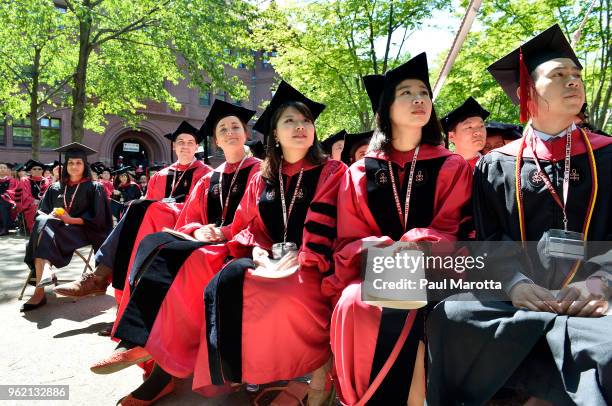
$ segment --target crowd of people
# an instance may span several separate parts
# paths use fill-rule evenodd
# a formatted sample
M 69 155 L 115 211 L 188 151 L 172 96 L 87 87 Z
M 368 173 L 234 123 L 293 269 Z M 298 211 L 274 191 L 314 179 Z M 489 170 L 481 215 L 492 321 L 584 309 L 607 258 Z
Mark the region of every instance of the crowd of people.
M 37 278 L 36 292 L 20 309 L 27 312 L 46 304 L 45 287 L 54 283 L 54 269 L 68 265 L 75 249 L 91 244 L 96 251 L 94 271 L 54 288 L 56 294 L 75 298 L 104 294 L 112 282 L 117 303 L 116 320 L 108 333 L 118 345 L 106 358 L 92 361 L 91 372 L 106 375 L 136 365 L 145 370 L 145 380 L 117 404 L 148 406 L 174 390 L 176 381 L 193 375 L 193 390 L 209 398 L 235 390 L 244 384 L 253 392 L 262 384 L 290 380 L 277 398 L 280 404 L 326 405 L 333 387 L 342 405 L 417 405 L 482 404 L 509 393 L 532 405 L 567 404 L 612 404 L 612 318 L 607 315 L 612 273 L 610 251 L 590 251 L 577 261 L 561 257 L 527 260 L 507 255 L 503 266 L 490 271 L 503 285 L 503 300 L 489 301 L 471 292 L 407 310 L 364 303 L 361 274 L 367 245 L 390 246 L 396 242 L 511 241 L 543 241 L 553 234 L 568 244 L 612 240 L 612 138 L 589 130 L 584 114 L 585 94 L 580 63 L 557 24 L 489 66 L 489 71 L 520 110 L 522 125 L 487 122 L 489 112 L 472 97 L 439 120 L 434 107 L 426 54 L 420 54 L 385 74 L 368 76 L 363 80 L 377 121 L 373 131 L 355 134 L 342 131 L 318 142 L 316 120 L 325 107 L 283 81 L 252 129 L 264 135 L 265 152 L 249 147 L 248 123 L 256 112 L 216 99 L 199 130 L 184 122 L 169 136 L 178 161 L 149 176 L 145 193 L 124 168 L 110 169 L 86 159 L 96 151 L 75 142 L 59 149 L 64 155 L 59 178 L 52 182 L 43 176 L 44 164 L 29 163 L 30 175 L 17 180 L 8 175 L 8 166 L 0 166 L 9 185 L 1 196 L 11 209 L 18 207 L 32 226 L 25 261 Z M 214 169 L 196 158 L 197 147 L 206 136 L 224 153 L 225 162 Z M 20 190 L 22 207 L 9 198 Z M 310 376 L 308 385 L 295 379 Z M 119 191 L 121 198 L 108 202 Z

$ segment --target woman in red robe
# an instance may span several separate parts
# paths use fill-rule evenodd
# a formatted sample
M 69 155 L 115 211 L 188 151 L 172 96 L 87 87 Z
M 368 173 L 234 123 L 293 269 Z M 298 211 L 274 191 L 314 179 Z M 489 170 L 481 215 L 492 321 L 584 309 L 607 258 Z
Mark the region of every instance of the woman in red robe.
M 124 293 L 113 332 L 114 336 L 122 340 L 113 356 L 96 364 L 92 369 L 95 373 L 110 373 L 153 356 L 156 362 L 176 377 L 185 377 L 193 373 L 203 318 L 203 290 L 210 279 L 221 267 L 228 254 L 224 241 L 232 238 L 232 228 L 240 230 L 246 226 L 247 217 L 235 218 L 236 210 L 250 180 L 259 170 L 260 160 L 246 155 L 244 146 L 247 138 L 247 122 L 256 112 L 216 99 L 200 131 L 202 135 L 213 136 L 216 143 L 224 152 L 226 161 L 197 184 L 186 202 L 174 229 L 187 235 L 185 240 L 177 234 L 155 233 L 144 237 L 130 266 L 131 273 L 126 280 Z M 163 384 L 158 388 L 159 376 L 165 374 L 161 368 L 156 368 L 143 386 L 132 393 L 128 398 L 147 399 L 158 398 L 174 385 L 168 374 Z
M 38 206 L 50 184 L 49 179 L 43 177 L 44 164 L 34 160 L 29 160 L 25 165 L 25 170 L 30 171 L 30 176 L 21 178 L 18 189 L 21 191 L 21 197 L 16 209 L 23 214 L 26 223 L 27 231 L 31 232 L 37 213 Z
M 9 226 L 11 222 L 11 215 L 16 206 L 15 195 L 16 190 L 19 184 L 18 181 L 11 176 L 11 171 L 7 163 L 0 163 L 0 236 L 7 235 L 9 231 Z
M 423 53 L 384 75 L 372 75 L 364 80 L 377 117 L 377 133 L 365 158 L 352 165 L 343 178 L 338 198 L 338 247 L 335 252 L 335 273 L 323 281 L 323 291 L 336 302 L 331 322 L 331 345 L 334 356 L 335 384 L 342 404 L 424 404 L 425 388 L 424 358 L 425 352 L 423 329 L 425 315 L 423 309 L 406 311 L 379 307 L 362 303 L 360 282 L 362 245 L 367 242 L 388 246 L 397 241 L 452 241 L 456 239 L 462 217 L 462 209 L 470 200 L 472 171 L 465 159 L 441 147 L 442 133 L 432 104 L 426 57 Z M 400 337 L 405 340 L 399 352 L 389 368 L 383 368 Z
M 205 294 L 206 323 L 202 328 L 201 342 L 194 375 L 194 389 L 206 388 L 210 384 L 242 383 L 261 384 L 282 380 L 288 380 L 312 373 L 312 378 L 308 392 L 309 404 L 320 404 L 329 394 L 327 375 L 330 363 L 329 333 L 330 303 L 321 293 L 321 280 L 331 269 L 333 247 L 336 236 L 336 203 L 338 188 L 346 167 L 343 163 L 324 157 L 315 136 L 314 120 L 325 107 L 308 99 L 285 82 L 281 83 L 270 104 L 254 128 L 268 136 L 268 152 L 260 173 L 253 179 L 241 204 L 240 215 L 252 219 L 247 228 L 237 233 L 228 245 L 230 255 L 236 259 L 224 267 L 207 286 Z M 280 262 L 272 263 L 269 258 L 280 258 Z

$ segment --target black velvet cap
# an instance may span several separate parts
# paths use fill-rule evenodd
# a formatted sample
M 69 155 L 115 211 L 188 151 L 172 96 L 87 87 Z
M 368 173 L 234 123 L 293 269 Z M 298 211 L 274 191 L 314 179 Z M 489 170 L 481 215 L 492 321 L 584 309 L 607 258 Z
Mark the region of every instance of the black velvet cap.
M 344 140 L 346 135 L 347 135 L 347 132 L 343 129 L 337 133 L 330 136 L 321 142 L 321 146 L 323 149 L 327 154 L 331 154 L 331 149 L 334 143 L 338 141 Z
M 487 136 L 500 135 L 503 139 L 508 140 L 513 140 L 521 138 L 522 134 L 522 127 L 518 125 L 504 123 L 492 121 L 485 124 L 487 132 Z
M 61 154 L 64 153 L 64 162 L 71 158 L 79 158 L 86 162 L 87 160 L 87 156 L 97 153 L 97 151 L 83 144 L 76 142 L 70 143 L 55 149 L 54 151 L 60 153 L 60 162 L 61 160 Z
M 479 104 L 471 95 L 462 105 L 453 110 L 441 119 L 441 123 L 444 131 L 447 135 L 449 131 L 452 131 L 457 124 L 471 117 L 481 117 L 484 121 L 491 114 Z
M 255 111 L 223 101 L 219 99 L 215 99 L 211 108 L 204 122 L 199 131 L 202 138 L 207 137 L 213 137 L 215 128 L 219 121 L 224 118 L 230 116 L 236 116 L 246 125 L 255 113 Z
M 344 147 L 341 155 L 341 159 L 345 164 L 350 165 L 351 163 L 351 156 L 355 149 L 359 148 L 360 146 L 369 144 L 369 142 L 373 134 L 373 131 L 368 131 L 366 132 L 353 134 L 347 133 L 345 139 Z
M 126 173 L 131 174 L 129 175 L 133 176 L 135 175 L 131 172 L 135 169 L 131 166 L 123 166 L 117 169 L 110 173 L 114 176 L 117 176 Z
M 308 98 L 290 85 L 286 81 L 281 81 L 272 99 L 253 127 L 253 129 L 263 134 L 265 141 L 272 127 L 271 119 L 278 108 L 287 103 L 292 102 L 300 102 L 306 105 L 311 112 L 315 120 L 321 113 L 325 109 L 325 105 L 314 101 Z
M 24 166 L 24 170 L 29 171 L 33 168 L 35 167 L 39 167 L 44 170 L 45 166 L 44 164 L 39 161 L 30 159 L 30 160 L 27 161 Z
M 249 148 L 253 156 L 260 159 L 264 159 L 265 155 L 265 147 L 261 140 L 249 140 L 245 143 Z
M 195 137 L 196 141 L 198 144 L 203 140 L 203 136 L 199 134 L 198 130 L 186 121 L 182 121 L 175 131 L 172 133 L 170 133 L 163 136 L 173 142 L 175 141 L 177 137 L 181 134 L 189 134 Z

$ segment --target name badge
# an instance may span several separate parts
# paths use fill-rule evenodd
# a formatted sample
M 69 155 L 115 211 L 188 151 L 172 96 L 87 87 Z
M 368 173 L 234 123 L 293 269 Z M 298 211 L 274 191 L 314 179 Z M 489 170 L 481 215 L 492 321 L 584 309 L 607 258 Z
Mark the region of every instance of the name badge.
M 175 203 L 176 201 L 176 199 L 171 197 L 166 198 L 162 199 L 162 202 L 167 203 Z
M 272 259 L 276 260 L 280 259 L 286 254 L 292 251 L 298 251 L 297 246 L 295 243 L 291 242 L 286 242 L 284 243 L 277 243 L 273 244 L 272 249 Z
M 555 258 L 578 260 L 584 259 L 585 253 L 585 242 L 583 239 L 583 234 L 581 233 L 556 229 L 550 229 L 545 237 L 545 251 L 546 255 Z

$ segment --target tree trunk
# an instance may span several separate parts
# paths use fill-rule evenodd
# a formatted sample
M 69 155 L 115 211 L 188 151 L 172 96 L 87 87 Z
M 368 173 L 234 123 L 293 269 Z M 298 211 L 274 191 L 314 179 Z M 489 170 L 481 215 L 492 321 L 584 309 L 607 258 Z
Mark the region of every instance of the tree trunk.
M 84 135 L 84 130 L 86 99 L 86 86 L 88 62 L 91 50 L 91 46 L 90 41 L 92 24 L 90 15 L 83 17 L 79 25 L 80 34 L 79 35 L 79 58 L 74 77 L 74 81 L 72 95 L 73 101 L 71 122 L 72 138 L 72 142 L 81 142 Z
M 38 119 L 39 102 L 38 97 L 40 66 L 41 50 L 38 48 L 35 49 L 32 71 L 32 84 L 30 102 L 30 119 L 32 142 L 32 159 L 38 160 L 41 145 L 40 132 L 40 123 Z

